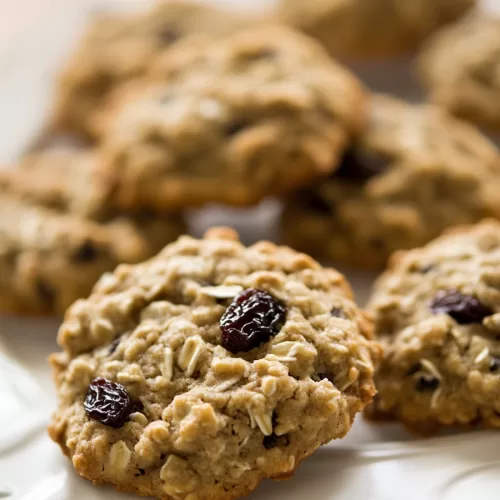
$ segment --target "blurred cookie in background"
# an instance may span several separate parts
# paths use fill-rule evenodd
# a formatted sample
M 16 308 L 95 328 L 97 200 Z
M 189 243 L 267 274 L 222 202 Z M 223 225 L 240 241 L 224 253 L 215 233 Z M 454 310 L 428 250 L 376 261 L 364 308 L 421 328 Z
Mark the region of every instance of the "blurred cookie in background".
M 65 309 L 77 299 L 88 295 L 97 279 L 105 272 L 113 270 L 120 262 L 140 262 L 147 254 L 145 243 L 131 227 L 111 224 L 106 226 L 69 214 L 63 214 L 31 204 L 6 193 L 0 193 L 0 309 L 9 312 L 33 314 L 44 313 L 64 313 Z
M 377 282 L 368 309 L 374 314 L 376 334 L 385 347 L 383 360 L 376 374 L 377 396 L 367 415 L 376 418 L 397 418 L 412 430 L 426 434 L 433 433 L 442 425 L 500 427 L 500 295 L 498 289 L 500 278 L 500 222 L 488 221 L 473 227 L 461 228 L 443 236 L 424 247 L 397 254 L 391 261 L 389 269 Z
M 279 26 L 264 26 L 243 31 L 202 47 L 193 43 L 180 44 L 159 59 L 144 85 L 124 93 L 103 117 L 102 126 L 106 132 L 102 147 L 104 156 L 115 183 L 117 204 L 126 209 L 144 208 L 158 211 L 175 210 L 216 202 L 239 206 L 256 204 L 267 196 L 281 195 L 335 170 L 351 136 L 359 134 L 365 123 L 366 105 L 365 91 L 353 75 L 335 63 L 315 40 L 288 28 Z
M 152 256 L 186 230 L 180 214 L 161 215 L 138 211 L 125 213 L 115 210 L 109 203 L 109 190 L 113 188 L 101 182 L 98 153 L 92 152 L 50 151 L 26 158 L 15 168 L 0 171 L 0 240 L 0 307 L 18 312 L 33 313 L 62 313 L 75 299 L 87 296 L 103 272 L 111 271 L 121 262 L 139 262 Z
M 380 57 L 403 54 L 417 47 L 423 39 L 437 28 L 458 18 L 477 3 L 475 0 L 316 0 L 312 1 L 296 0 L 280 0 L 277 17 L 280 21 L 300 29 L 321 41 L 333 56 L 348 58 Z
M 285 242 L 295 248 L 301 249 L 318 256 L 368 268 L 381 268 L 393 251 L 415 247 L 426 243 L 450 226 L 477 222 L 487 216 L 500 218 L 500 170 L 499 155 L 496 147 L 471 125 L 454 118 L 438 108 L 430 105 L 412 105 L 387 96 L 375 95 L 372 100 L 370 124 L 361 139 L 353 144 L 336 173 L 314 187 L 294 194 L 285 207 L 282 226 Z
M 500 17 L 483 14 L 468 17 L 461 22 L 442 30 L 429 40 L 419 59 L 419 68 L 422 81 L 427 88 L 430 100 L 459 116 L 468 119 L 496 132 L 500 131 Z
M 96 133 L 92 125 L 92 114 L 100 108 L 108 95 L 116 86 L 141 76 L 145 73 L 156 56 L 181 40 L 194 35 L 224 35 L 250 22 L 248 17 L 244 18 L 233 12 L 220 9 L 190 0 L 163 0 L 155 3 L 149 10 L 136 13 L 113 13 L 101 14 L 93 20 L 59 77 L 54 114 L 50 128 L 64 132 L 69 131 L 95 137 Z

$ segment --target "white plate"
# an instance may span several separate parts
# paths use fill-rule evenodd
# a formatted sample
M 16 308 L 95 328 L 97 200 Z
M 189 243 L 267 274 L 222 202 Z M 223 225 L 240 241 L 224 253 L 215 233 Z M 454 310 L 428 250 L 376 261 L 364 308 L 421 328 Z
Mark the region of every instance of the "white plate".
M 500 434 L 491 432 L 462 433 L 423 440 L 412 437 L 396 424 L 370 424 L 359 417 L 353 429 L 345 439 L 325 446 L 302 465 L 293 479 L 282 483 L 265 482 L 250 498 L 281 500 L 447 500 L 499 500 L 500 493 Z M 57 348 L 54 342 L 59 320 L 0 316 L 0 499 L 19 500 L 115 500 L 135 497 L 114 492 L 111 488 L 93 486 L 76 476 L 69 463 L 47 436 L 45 429 L 55 402 L 46 357 Z M 50 101 L 53 74 L 72 44 L 90 8 L 88 2 L 62 4 L 0 63 L 2 77 L 0 81 L 0 162 L 11 160 L 28 144 L 39 128 Z M 215 207 L 191 215 L 192 234 L 200 234 L 207 225 L 229 223 L 240 229 L 246 242 L 273 235 L 272 222 L 279 213 L 279 206 L 270 201 L 251 211 L 230 211 Z M 390 61 L 378 66 L 371 65 L 355 68 L 378 90 L 389 90 L 412 99 L 419 98 L 418 87 L 411 80 L 408 61 Z M 365 302 L 373 275 L 345 269 L 348 278 L 354 285 L 360 302 Z M 258 0 L 247 0 L 245 4 L 255 7 Z M 267 0 L 259 0 L 260 5 L 265 5 Z

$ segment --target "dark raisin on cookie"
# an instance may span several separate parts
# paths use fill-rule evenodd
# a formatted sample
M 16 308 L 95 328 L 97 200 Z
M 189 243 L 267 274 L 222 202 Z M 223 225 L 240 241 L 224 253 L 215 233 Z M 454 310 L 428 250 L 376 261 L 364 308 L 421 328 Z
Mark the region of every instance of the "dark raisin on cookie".
M 440 383 L 439 379 L 431 375 L 422 375 L 417 378 L 415 386 L 416 391 L 419 392 L 433 391 L 439 387 Z
M 225 135 L 229 137 L 237 135 L 245 129 L 249 127 L 249 123 L 248 123 L 243 120 L 238 120 L 240 121 L 233 121 L 231 122 L 226 126 L 224 131 Z
M 316 214 L 331 217 L 334 211 L 332 206 L 326 202 L 322 196 L 318 193 L 308 192 L 301 192 L 296 196 L 301 206 L 308 210 L 313 212 Z
M 339 307 L 333 307 L 330 312 L 331 316 L 343 319 L 347 319 L 347 317 L 343 309 Z
M 141 405 L 131 400 L 130 396 L 124 386 L 106 379 L 100 377 L 95 379 L 90 383 L 84 403 L 84 408 L 88 417 L 98 421 L 103 424 L 115 428 L 121 428 L 131 414 L 139 410 Z
M 500 370 L 500 357 L 492 357 L 489 364 L 489 371 L 493 373 L 494 372 L 496 372 Z
M 176 27 L 171 25 L 168 25 L 163 27 L 158 31 L 157 36 L 161 44 L 165 45 L 169 45 L 179 40 L 181 36 L 180 30 Z
M 345 153 L 338 169 L 334 172 L 333 177 L 360 182 L 364 182 L 386 170 L 390 162 L 387 158 L 375 153 L 366 151 L 361 148 L 352 148 Z
M 421 366 L 420 362 L 411 366 L 407 372 L 407 376 L 411 376 L 417 373 L 421 370 Z
M 52 287 L 43 280 L 39 278 L 36 283 L 36 287 L 37 293 L 40 298 L 42 302 L 48 305 L 52 305 L 54 302 L 56 294 Z
M 287 435 L 277 436 L 276 434 L 272 433 L 272 434 L 263 438 L 263 446 L 268 450 L 272 449 L 278 446 L 284 447 L 289 445 L 289 439 Z
M 493 314 L 493 310 L 483 304 L 476 298 L 472 296 L 463 294 L 457 290 L 446 290 L 438 293 L 430 303 L 430 309 L 435 314 L 446 314 L 450 316 L 460 324 L 464 324 L 481 323 L 484 318 Z
M 270 337 L 276 335 L 284 324 L 286 316 L 286 308 L 284 304 L 265 291 L 254 289 L 247 289 L 236 296 L 220 320 L 220 327 L 222 334 L 222 346 L 233 353 L 242 352 L 248 352 L 262 343 L 268 341 Z
M 73 260 L 77 262 L 84 263 L 92 262 L 97 259 L 99 253 L 97 249 L 94 245 L 90 240 L 86 240 L 76 249 L 72 256 Z

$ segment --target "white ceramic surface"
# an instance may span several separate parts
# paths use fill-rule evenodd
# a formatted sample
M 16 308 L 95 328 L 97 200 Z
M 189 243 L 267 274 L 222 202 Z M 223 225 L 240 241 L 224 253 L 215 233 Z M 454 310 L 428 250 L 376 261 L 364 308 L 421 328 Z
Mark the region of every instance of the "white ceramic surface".
M 451 434 L 426 440 L 416 439 L 408 434 L 397 424 L 369 424 L 360 417 L 349 435 L 343 440 L 324 447 L 302 465 L 293 480 L 282 483 L 265 482 L 250 499 L 298 500 L 500 500 L 500 434 L 492 432 Z M 58 319 L 0 317 L 0 499 L 20 500 L 115 500 L 135 497 L 117 493 L 106 487 L 95 488 L 75 475 L 69 463 L 46 435 L 45 428 L 55 401 L 46 360 L 47 355 L 56 349 L 55 340 Z M 89 10 L 89 3 L 69 3 L 43 22 L 0 64 L 0 162 L 11 160 L 28 144 L 39 128 L 48 105 L 54 71 L 69 49 Z M 210 224 L 231 223 L 241 230 L 246 241 L 273 236 L 272 222 L 281 210 L 276 203 L 268 202 L 252 211 L 229 211 L 216 207 L 191 214 L 192 233 L 199 234 Z M 413 83 L 407 61 L 386 62 L 383 68 L 371 65 L 355 68 L 378 90 L 390 90 L 414 99 L 418 97 L 418 87 Z M 373 275 L 346 269 L 346 274 L 354 285 L 360 302 L 365 302 Z M 246 0 L 246 4 L 253 7 L 266 4 L 266 0 Z

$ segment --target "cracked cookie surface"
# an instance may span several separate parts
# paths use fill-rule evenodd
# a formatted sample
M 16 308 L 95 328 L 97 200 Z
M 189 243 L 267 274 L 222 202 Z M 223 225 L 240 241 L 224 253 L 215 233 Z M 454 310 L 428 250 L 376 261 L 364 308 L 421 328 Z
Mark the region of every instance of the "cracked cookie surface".
M 215 202 L 237 205 L 253 205 L 267 196 L 279 195 L 334 170 L 349 138 L 364 126 L 365 112 L 364 91 L 354 76 L 331 60 L 323 49 L 312 39 L 287 28 L 266 26 L 247 30 L 202 46 L 190 43 L 180 44 L 158 61 L 145 84 L 124 93 L 101 119 L 107 135 L 102 148 L 117 185 L 116 201 L 124 207 L 140 206 L 156 210 L 169 210 Z
M 299 29 L 320 40 L 333 56 L 354 57 L 385 56 L 404 53 L 414 48 L 430 33 L 440 26 L 456 19 L 477 3 L 475 0 L 413 0 L 409 1 L 393 0 L 316 0 L 312 1 L 296 0 L 281 0 L 278 11 L 278 19 Z
M 420 57 L 419 63 L 421 78 L 428 91 L 429 99 L 454 114 L 470 120 L 494 131 L 500 131 L 500 18 L 484 14 L 472 16 L 437 33 L 426 45 Z
M 384 358 L 376 375 L 378 394 L 369 412 L 372 416 L 398 418 L 410 428 L 422 433 L 432 433 L 441 425 L 479 425 L 500 428 L 500 224 L 496 221 L 485 221 L 474 227 L 461 228 L 439 238 L 425 247 L 396 255 L 386 273 L 379 279 L 368 307 L 375 317 L 375 331 L 385 348 Z
M 252 491 L 263 478 L 283 479 L 292 475 L 298 464 L 319 446 L 348 432 L 355 416 L 373 398 L 373 362 L 379 358 L 379 347 L 371 339 L 371 323 L 352 301 L 352 292 L 341 274 L 332 269 L 325 269 L 307 256 L 264 241 L 245 248 L 231 229 L 213 229 L 201 240 L 183 236 L 150 261 L 134 266 L 121 266 L 113 273 L 103 277 L 88 300 L 79 301 L 69 311 L 57 338 L 64 351 L 51 357 L 60 404 L 50 426 L 50 434 L 72 461 L 77 473 L 98 483 L 112 483 L 117 489 L 167 499 L 234 499 Z M 255 332 L 256 326 L 259 337 L 248 344 L 237 337 Z M 225 348 L 221 327 L 232 339 L 230 351 Z
M 58 92 L 53 121 L 56 128 L 64 131 L 68 129 L 92 136 L 98 135 L 93 126 L 93 117 L 106 100 L 110 93 L 118 86 L 144 75 L 156 56 L 185 38 L 196 35 L 219 36 L 232 31 L 245 22 L 235 14 L 205 5 L 201 2 L 194 2 L 187 0 L 158 1 L 149 11 L 134 13 L 114 13 L 100 14 L 93 20 L 59 78 Z
M 284 211 L 283 228 L 286 244 L 312 254 L 368 268 L 381 268 L 393 251 L 420 246 L 440 235 L 443 230 L 454 225 L 475 223 L 486 217 L 500 218 L 500 204 L 498 196 L 500 173 L 499 155 L 496 147 L 472 126 L 454 118 L 435 107 L 427 105 L 412 105 L 387 96 L 377 95 L 372 98 L 369 126 L 358 142 L 354 143 L 336 173 L 312 189 L 305 190 L 292 196 Z

